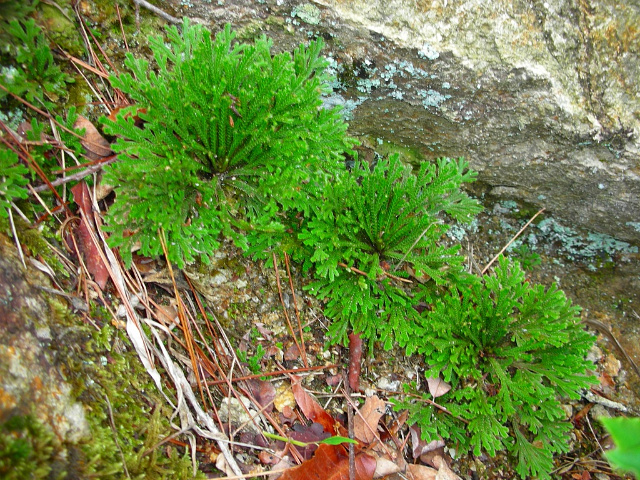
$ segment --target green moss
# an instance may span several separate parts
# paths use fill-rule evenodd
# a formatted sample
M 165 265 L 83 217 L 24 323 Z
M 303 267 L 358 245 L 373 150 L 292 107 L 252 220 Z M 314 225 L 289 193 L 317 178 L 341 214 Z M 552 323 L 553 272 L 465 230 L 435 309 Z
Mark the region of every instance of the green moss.
M 48 476 L 53 470 L 54 457 L 59 448 L 59 443 L 52 432 L 31 415 L 12 415 L 0 422 L 0 477 L 6 480 L 22 480 L 27 478 L 35 480 L 47 478 L 61 478 L 60 476 L 54 477 Z
M 175 449 L 155 448 L 158 443 L 173 432 L 169 424 L 172 411 L 158 392 L 150 377 L 144 369 L 125 335 L 107 324 L 99 332 L 93 332 L 82 353 L 76 355 L 74 364 L 70 366 L 70 376 L 80 400 L 85 405 L 92 438 L 80 446 L 86 462 L 83 479 L 97 474 L 104 478 L 126 478 L 123 462 L 130 477 L 144 479 L 182 479 L 193 478 L 192 465 L 189 452 L 179 452 Z M 205 478 L 199 472 L 195 478 Z
M 73 20 L 75 16 L 69 0 L 57 2 L 58 7 L 42 3 L 38 7 L 36 14 L 38 22 L 46 32 L 50 42 L 57 45 L 69 54 L 76 56 L 82 56 L 85 52 L 84 45 L 82 38 L 78 32 L 78 28 Z
M 424 155 L 417 149 L 394 143 L 386 139 L 379 138 L 375 138 L 371 136 L 366 136 L 368 137 L 361 138 L 363 145 L 374 149 L 376 153 L 377 153 L 383 157 L 387 157 L 394 153 L 400 154 L 404 162 L 408 163 L 414 170 L 420 167 L 421 164 L 424 163 L 425 159 Z

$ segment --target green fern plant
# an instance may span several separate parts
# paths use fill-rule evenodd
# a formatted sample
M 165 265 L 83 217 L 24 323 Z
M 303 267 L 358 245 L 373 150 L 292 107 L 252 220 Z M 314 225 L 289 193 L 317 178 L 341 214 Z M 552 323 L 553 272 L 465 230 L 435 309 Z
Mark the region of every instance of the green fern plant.
M 299 237 L 312 252 L 307 261 L 307 268 L 313 265 L 317 279 L 308 288 L 318 296 L 329 299 L 324 313 L 335 320 L 330 328 L 330 334 L 336 341 L 345 342 L 349 327 L 373 340 L 385 338 L 384 348 L 390 349 L 395 339 L 402 347 L 406 344 L 413 328 L 412 320 L 418 316 L 402 279 L 411 275 L 420 279 L 428 277 L 440 284 L 458 271 L 463 259 L 457 253 L 459 246 L 445 247 L 437 243 L 448 227 L 440 221 L 437 214 L 446 213 L 458 220 L 467 220 L 482 209 L 478 203 L 459 190 L 461 185 L 474 179 L 475 173 L 467 170 L 467 163 L 463 160 L 439 159 L 436 164 L 423 163 L 416 173 L 402 163 L 397 153 L 386 159 L 380 159 L 373 169 L 366 163 L 358 162 L 335 183 L 325 188 L 323 201 L 315 206 L 312 217 Z
M 467 285 L 460 284 L 445 295 L 430 299 L 433 307 L 424 314 L 419 324 L 419 335 L 410 337 L 410 342 L 415 350 L 423 355 L 430 368 L 426 377 L 440 377 L 453 385 L 451 391 L 438 399 L 438 403 L 450 411 L 450 416 L 434 408 L 401 403 L 410 410 L 412 420 L 420 425 L 426 438 L 433 439 L 439 436 L 456 440 L 463 451 L 471 448 L 476 456 L 483 450 L 493 456 L 497 451 L 506 449 L 517 458 L 516 472 L 523 477 L 530 475 L 548 479 L 553 466 L 552 454 L 568 451 L 567 434 L 571 426 L 566 420 L 558 398 L 578 399 L 581 389 L 588 387 L 595 379 L 585 374 L 590 365 L 584 358 L 595 339 L 583 329 L 578 315 L 579 311 L 555 285 L 548 288 L 528 283 L 520 266 L 502 257 L 493 274 L 482 278 L 470 277 Z
M 205 259 L 218 245 L 221 232 L 246 249 L 246 232 L 259 229 L 275 232 L 284 230 L 278 216 L 292 208 L 308 210 L 308 195 L 331 178 L 342 165 L 344 151 L 354 144 L 345 134 L 346 126 L 337 110 L 322 108 L 321 94 L 328 90 L 327 63 L 319 54 L 324 43 L 319 39 L 290 53 L 271 55 L 271 41 L 262 36 L 253 45 L 236 43 L 229 25 L 213 39 L 203 26 L 192 25 L 185 19 L 181 34 L 175 26 L 167 29 L 169 44 L 159 37 L 150 41 L 158 71 L 151 70 L 148 61 L 128 56 L 124 64 L 132 71 L 111 79 L 112 85 L 127 94 L 136 104 L 120 111 L 114 121 L 105 118 L 105 131 L 119 137 L 113 148 L 119 155 L 119 161 L 108 170 L 108 181 L 117 186 L 117 200 L 108 213 L 112 244 L 125 247 L 120 251 L 127 262 L 131 259 L 130 249 L 139 240 L 143 255 L 161 254 L 156 232 L 162 227 L 166 233 L 170 259 L 181 265 L 198 257 Z M 145 122 L 141 128 L 133 124 L 135 114 Z
M 9 92 L 39 106 L 54 108 L 59 97 L 65 95 L 66 89 L 66 84 L 75 81 L 72 77 L 62 71 L 55 61 L 51 50 L 45 37 L 32 18 L 22 23 L 14 20 L 9 23 L 8 32 L 11 37 L 11 42 L 8 46 L 11 66 L 3 67 L 0 71 L 0 81 Z M 0 101 L 7 102 L 7 92 L 0 90 Z
M 599 419 L 611 435 L 616 445 L 616 448 L 607 452 L 605 456 L 614 468 L 630 472 L 634 475 L 636 479 L 640 479 L 640 418 L 609 417 Z
M 17 154 L 6 148 L 0 146 L 0 218 L 8 218 L 8 211 L 11 207 L 11 202 L 16 198 L 27 198 L 28 194 L 24 186 L 29 182 L 26 176 L 28 169 L 20 163 Z

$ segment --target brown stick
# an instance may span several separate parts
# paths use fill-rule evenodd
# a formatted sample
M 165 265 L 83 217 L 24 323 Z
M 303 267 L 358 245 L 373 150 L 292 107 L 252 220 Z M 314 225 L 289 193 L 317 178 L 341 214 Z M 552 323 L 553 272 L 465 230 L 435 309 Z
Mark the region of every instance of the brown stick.
M 363 342 L 360 334 L 352 333 L 348 335 L 349 341 L 349 356 L 348 379 L 349 386 L 352 391 L 359 392 L 360 390 L 359 380 L 361 371 L 362 347 Z
M 134 0 L 135 4 L 146 8 L 157 15 L 171 23 L 178 24 L 183 22 L 178 19 L 165 12 L 144 0 Z

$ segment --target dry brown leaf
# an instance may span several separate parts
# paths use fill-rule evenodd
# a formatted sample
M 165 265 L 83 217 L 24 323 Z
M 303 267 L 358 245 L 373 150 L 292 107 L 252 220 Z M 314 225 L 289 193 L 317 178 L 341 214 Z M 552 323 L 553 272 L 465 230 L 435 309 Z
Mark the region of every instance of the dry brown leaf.
M 410 464 L 407 466 L 406 477 L 410 480 L 436 480 L 438 471 L 430 467 L 424 466 L 422 465 Z
M 326 380 L 327 385 L 332 386 L 330 387 L 335 387 L 339 385 L 343 377 L 340 373 L 335 375 L 327 375 Z
M 410 428 L 410 433 L 413 447 L 412 451 L 414 460 L 416 460 L 420 458 L 424 455 L 436 449 L 444 447 L 445 443 L 443 440 L 435 440 L 428 442 L 422 440 L 420 430 L 418 426 L 412 425 Z
M 348 450 L 342 445 L 331 445 L 321 444 L 316 451 L 314 457 L 306 461 L 299 466 L 286 471 L 279 479 L 283 480 L 349 480 L 349 459 Z M 355 480 L 372 480 L 376 465 L 376 460 L 372 457 L 362 452 L 358 452 L 355 457 Z
M 435 456 L 433 459 L 433 464 L 438 470 L 437 477 L 436 475 L 436 480 L 460 480 L 462 479 L 451 470 L 446 462 L 443 458 L 439 456 Z
M 434 399 L 439 397 L 447 393 L 451 390 L 451 386 L 438 377 L 431 377 L 427 379 L 428 388 L 430 393 Z
M 274 465 L 281 461 L 281 459 L 274 454 L 270 453 L 266 450 L 262 450 L 258 455 L 258 458 L 260 462 L 264 465 L 264 464 L 269 465 Z
M 273 403 L 276 397 L 276 390 L 272 383 L 257 379 L 249 379 L 247 382 L 252 395 L 260 407 L 270 414 L 273 410 Z
M 290 456 L 283 456 L 280 461 L 273 466 L 272 471 L 284 470 L 292 467 L 293 465 L 289 457 Z M 283 473 L 277 473 L 273 474 L 268 477 L 269 480 L 276 480 L 281 477 Z M 276 452 L 277 455 L 280 452 Z
M 382 478 L 399 472 L 403 470 L 403 468 L 393 461 L 385 457 L 380 457 L 376 459 L 376 468 L 374 473 L 373 478 Z
M 231 476 L 235 474 L 235 473 L 226 460 L 224 455 L 218 455 L 215 465 L 217 469 L 223 472 L 228 476 Z
M 296 401 L 300 409 L 307 419 L 322 425 L 324 430 L 332 435 L 338 434 L 347 437 L 348 433 L 345 428 L 323 409 L 304 389 L 301 384 L 301 378 L 296 376 L 292 375 L 292 390 Z
M 366 444 L 370 444 L 376 437 L 375 433 L 380 419 L 385 412 L 386 408 L 385 402 L 375 395 L 368 398 L 363 406 L 359 409 L 360 415 L 356 415 L 354 418 L 354 437 Z
M 400 414 L 393 422 L 389 428 L 389 432 L 391 435 L 395 435 L 399 430 L 406 422 L 408 418 L 409 414 L 408 410 L 403 410 Z
M 97 285 L 98 285 L 103 291 L 109 278 L 109 274 L 100 254 L 98 248 L 93 241 L 89 229 L 95 229 L 93 222 L 92 208 L 89 191 L 86 182 L 82 181 L 71 188 L 74 199 L 79 209 L 85 213 L 84 217 L 88 220 L 89 224 L 83 220 L 80 221 L 75 231 L 76 237 L 78 241 L 78 246 L 84 258 L 85 264 L 90 274 L 92 274 Z
M 294 343 L 294 344 L 290 345 L 284 353 L 284 360 L 288 361 L 292 361 L 297 360 L 301 358 L 301 354 L 299 349 L 297 345 Z
M 80 142 L 86 151 L 86 157 L 92 160 L 97 160 L 112 155 L 113 151 L 111 150 L 109 142 L 101 135 L 92 122 L 82 116 L 79 116 L 74 124 L 74 129 L 84 129 L 85 133 Z

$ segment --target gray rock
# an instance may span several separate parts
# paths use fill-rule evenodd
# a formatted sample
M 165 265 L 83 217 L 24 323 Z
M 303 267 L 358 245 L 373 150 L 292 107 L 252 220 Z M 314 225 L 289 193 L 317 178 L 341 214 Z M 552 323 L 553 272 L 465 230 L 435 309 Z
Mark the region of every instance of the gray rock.
M 50 286 L 48 278 L 29 264 L 26 270 L 22 267 L 15 248 L 6 236 L 0 235 L 0 380 L 0 420 L 4 422 L 14 416 L 32 416 L 63 443 L 77 443 L 90 436 L 89 429 L 83 406 L 75 401 L 72 389 L 63 376 L 65 358 L 60 358 L 54 344 L 61 341 L 59 328 L 56 324 L 56 313 L 42 290 L 36 287 L 41 285 Z
M 526 2 L 466 0 L 435 0 L 427 2 L 366 0 L 346 2 L 330 0 L 325 3 L 346 20 L 377 33 L 379 40 L 364 48 L 360 54 L 378 69 L 368 68 L 368 86 L 380 79 L 381 83 L 353 113 L 352 127 L 356 133 L 371 135 L 418 150 L 423 156 L 466 156 L 488 186 L 495 188 L 494 193 L 542 206 L 575 225 L 608 234 L 627 241 L 638 242 L 640 235 L 637 222 L 640 203 L 639 151 L 640 65 L 638 58 L 640 38 L 634 26 L 640 21 L 638 4 L 623 5 L 606 0 Z
M 226 21 L 255 33 L 257 21 L 263 24 L 257 29 L 274 39 L 275 50 L 291 50 L 300 42 L 321 34 L 327 41 L 326 53 L 341 82 L 333 86 L 340 91 L 353 134 L 371 139 L 373 143 L 403 147 L 420 162 L 442 156 L 465 156 L 479 173 L 479 181 L 491 194 L 527 201 L 576 226 L 634 243 L 640 242 L 640 164 L 639 160 L 640 106 L 640 35 L 635 27 L 640 21 L 640 8 L 636 2 L 558 0 L 536 1 L 434 0 L 419 2 L 404 0 L 315 1 L 320 6 L 317 26 L 298 21 L 290 16 L 308 2 L 231 0 L 225 3 L 225 9 L 211 9 L 210 5 L 195 5 L 187 14 L 217 27 Z

